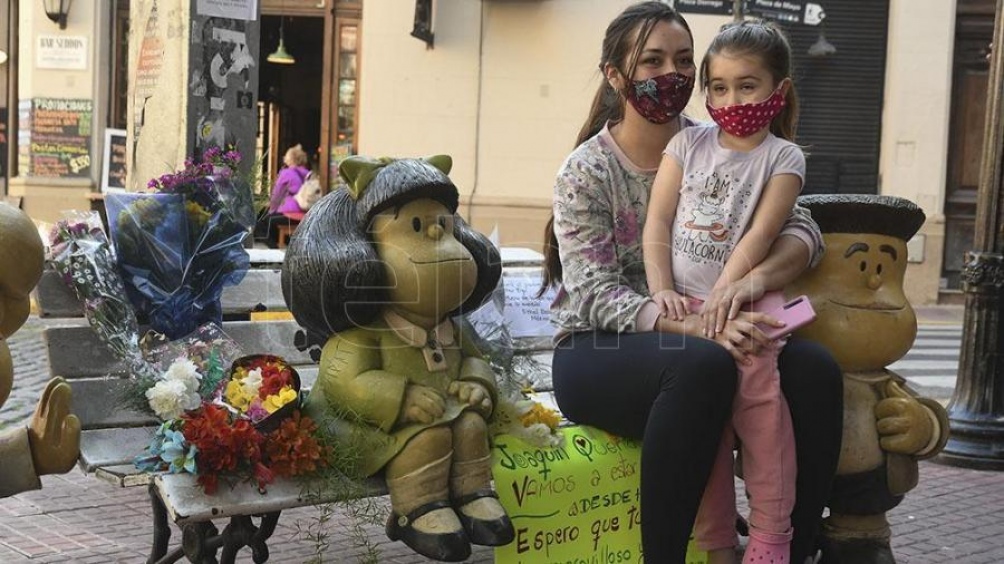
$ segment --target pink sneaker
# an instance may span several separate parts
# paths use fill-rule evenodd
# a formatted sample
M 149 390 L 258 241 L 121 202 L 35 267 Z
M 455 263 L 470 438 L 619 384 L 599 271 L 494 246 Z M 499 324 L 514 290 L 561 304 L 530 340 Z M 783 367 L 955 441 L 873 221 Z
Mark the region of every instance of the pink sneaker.
M 792 537 L 792 529 L 785 533 L 770 533 L 751 527 L 748 543 L 743 557 L 742 564 L 790 564 L 790 545 Z

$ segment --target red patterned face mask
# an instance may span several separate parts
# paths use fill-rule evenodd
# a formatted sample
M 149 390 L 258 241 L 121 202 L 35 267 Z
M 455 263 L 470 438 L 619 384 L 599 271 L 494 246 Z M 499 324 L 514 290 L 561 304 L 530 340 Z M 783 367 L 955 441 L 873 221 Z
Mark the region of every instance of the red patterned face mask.
M 747 137 L 769 125 L 774 118 L 779 114 L 786 105 L 786 101 L 779 86 L 767 99 L 760 102 L 713 108 L 709 102 L 706 106 L 711 117 L 722 130 L 736 137 Z
M 665 124 L 679 115 L 686 106 L 690 98 L 694 84 L 694 78 L 680 73 L 673 72 L 639 81 L 631 81 L 625 92 L 626 98 L 640 115 L 650 122 L 657 124 Z

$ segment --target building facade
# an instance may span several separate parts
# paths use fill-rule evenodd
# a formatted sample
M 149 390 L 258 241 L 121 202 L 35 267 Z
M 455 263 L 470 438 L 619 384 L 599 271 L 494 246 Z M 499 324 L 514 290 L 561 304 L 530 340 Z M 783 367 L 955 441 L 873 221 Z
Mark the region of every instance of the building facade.
M 601 77 L 597 69 L 601 40 L 607 23 L 631 1 L 625 0 L 470 1 L 438 0 L 432 3 L 433 46 L 409 36 L 415 16 L 394 0 L 365 0 L 361 42 L 365 45 L 359 113 L 359 152 L 371 155 L 451 154 L 456 162 L 452 176 L 461 191 L 464 208 L 475 226 L 488 232 L 497 224 L 503 244 L 540 248 L 556 171 L 570 151 Z M 804 106 L 799 139 L 809 147 L 807 192 L 878 193 L 906 197 L 924 208 L 928 220 L 911 245 L 906 288 L 913 303 L 928 304 L 953 299 L 950 285 L 958 283 L 943 266 L 959 259 L 959 249 L 971 243 L 972 209 L 966 243 L 965 213 L 951 221 L 956 233 L 946 259 L 946 203 L 949 199 L 948 176 L 953 119 L 982 123 L 979 76 L 982 72 L 984 98 L 986 65 L 971 64 L 967 94 L 972 98 L 960 119 L 952 84 L 961 80 L 956 69 L 957 13 L 983 32 L 970 34 L 969 44 L 987 46 L 982 34 L 993 27 L 993 2 L 956 0 L 817 0 L 827 11 L 823 26 L 812 27 L 785 24 L 796 52 L 796 80 Z M 698 59 L 720 25 L 732 19 L 726 15 L 685 14 L 694 34 Z M 970 137 L 956 174 L 971 177 L 978 168 Z M 806 53 L 822 32 L 837 52 L 818 59 Z M 695 117 L 706 118 L 703 96 L 696 92 L 687 111 Z M 973 122 L 960 129 L 974 132 Z
M 597 64 L 605 25 L 632 0 L 263 0 L 257 2 L 260 20 L 257 151 L 269 175 L 274 174 L 287 147 L 299 143 L 312 154 L 327 186 L 335 186 L 337 162 L 347 154 L 414 156 L 446 152 L 454 157 L 453 178 L 462 193 L 462 211 L 478 229 L 489 231 L 498 226 L 502 243 L 540 249 L 556 171 L 569 152 L 601 79 Z M 785 24 L 796 53 L 796 81 L 804 104 L 799 141 L 808 147 L 807 192 L 865 192 L 903 196 L 921 205 L 928 220 L 911 244 L 907 287 L 912 302 L 925 304 L 955 300 L 962 254 L 972 243 L 987 74 L 986 49 L 993 31 L 993 0 L 814 0 L 827 11 L 822 26 Z M 106 181 L 104 170 L 106 131 L 127 129 L 139 47 L 128 40 L 130 0 L 73 1 L 64 30 L 47 18 L 41 1 L 0 0 L 0 14 L 7 23 L 1 31 L 0 94 L 0 187 L 36 218 L 52 221 L 63 208 L 85 208 Z M 685 14 L 694 32 L 698 57 L 728 15 Z M 807 54 L 823 35 L 837 51 L 821 58 Z M 281 37 L 294 65 L 269 63 Z M 695 92 L 687 113 L 705 119 L 703 96 Z M 194 86 L 180 78 L 157 88 L 174 88 L 179 96 Z M 158 0 L 163 11 L 182 0 Z M 145 7 L 155 0 L 131 0 Z

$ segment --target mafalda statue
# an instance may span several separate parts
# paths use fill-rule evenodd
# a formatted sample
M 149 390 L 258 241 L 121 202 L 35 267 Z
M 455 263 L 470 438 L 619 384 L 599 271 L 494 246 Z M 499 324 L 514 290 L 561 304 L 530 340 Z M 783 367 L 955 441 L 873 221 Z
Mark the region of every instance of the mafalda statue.
M 69 414 L 71 402 L 71 387 L 59 377 L 48 382 L 31 420 L 27 426 L 10 429 L 0 434 L 0 498 L 41 487 L 39 475 L 65 473 L 71 469 L 79 456 L 80 424 L 76 416 Z M 4 404 L 12 389 L 14 372 L 12 357 L 6 340 L 24 324 L 30 312 L 29 294 L 41 277 L 44 258 L 43 244 L 33 223 L 24 212 L 0 202 L 0 408 Z
M 841 454 L 823 533 L 825 563 L 857 564 L 894 563 L 886 512 L 896 506 L 918 482 L 918 460 L 934 457 L 946 443 L 949 429 L 945 409 L 935 401 L 915 395 L 903 378 L 884 367 L 900 359 L 911 347 L 917 332 L 917 318 L 902 289 L 907 261 L 907 242 L 926 220 L 923 211 L 909 200 L 887 196 L 865 195 L 802 196 L 798 202 L 808 207 L 823 233 L 827 250 L 820 264 L 804 274 L 785 290 L 791 295 L 808 294 L 817 313 L 817 319 L 798 334 L 824 344 L 839 363 L 844 375 L 844 422 Z
M 385 528 L 390 539 L 403 541 L 422 556 L 444 561 L 462 561 L 471 554 L 470 544 L 500 546 L 514 539 L 514 528 L 492 489 L 487 421 L 497 403 L 495 375 L 472 343 L 472 336 L 450 317 L 479 308 L 496 286 L 502 272 L 499 254 L 487 238 L 471 229 L 456 214 L 459 193 L 447 175 L 453 162 L 446 155 L 420 159 L 384 159 L 348 158 L 338 168 L 345 185 L 315 204 L 299 226 L 288 247 L 282 274 L 283 295 L 297 322 L 317 339 L 327 339 L 322 349 L 318 379 L 307 400 L 307 413 L 323 422 L 358 453 L 357 469 L 365 476 L 384 473 L 393 511 Z

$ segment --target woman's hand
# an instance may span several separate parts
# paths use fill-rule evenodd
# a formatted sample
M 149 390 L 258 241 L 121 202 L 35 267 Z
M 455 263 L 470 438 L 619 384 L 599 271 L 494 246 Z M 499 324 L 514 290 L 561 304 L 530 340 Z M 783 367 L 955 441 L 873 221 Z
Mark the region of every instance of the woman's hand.
M 783 323 L 771 316 L 761 312 L 746 312 L 740 311 L 735 318 L 727 321 L 724 325 L 723 330 L 715 334 L 712 339 L 724 347 L 735 358 L 738 363 L 746 364 L 750 362 L 749 356 L 759 354 L 762 349 L 771 344 L 771 340 L 763 334 L 757 324 L 781 327 Z
M 401 424 L 414 423 L 429 424 L 442 416 L 445 410 L 445 400 L 439 391 L 431 387 L 415 384 L 409 384 L 406 388 L 401 410 L 397 423 Z
M 666 316 L 675 321 L 681 321 L 690 313 L 688 305 L 688 298 L 680 294 L 673 290 L 662 290 L 652 295 L 653 300 L 659 308 L 661 315 Z
M 449 394 L 456 396 L 461 403 L 472 407 L 483 416 L 487 418 L 491 413 L 493 407 L 491 397 L 487 389 L 482 385 L 476 382 L 468 381 L 454 381 L 449 386 L 447 390 Z
M 736 319 L 743 305 L 760 299 L 765 294 L 765 287 L 760 276 L 752 272 L 737 282 L 716 286 L 708 296 L 700 312 L 704 325 L 704 335 L 708 338 L 712 338 L 723 330 L 727 321 Z

